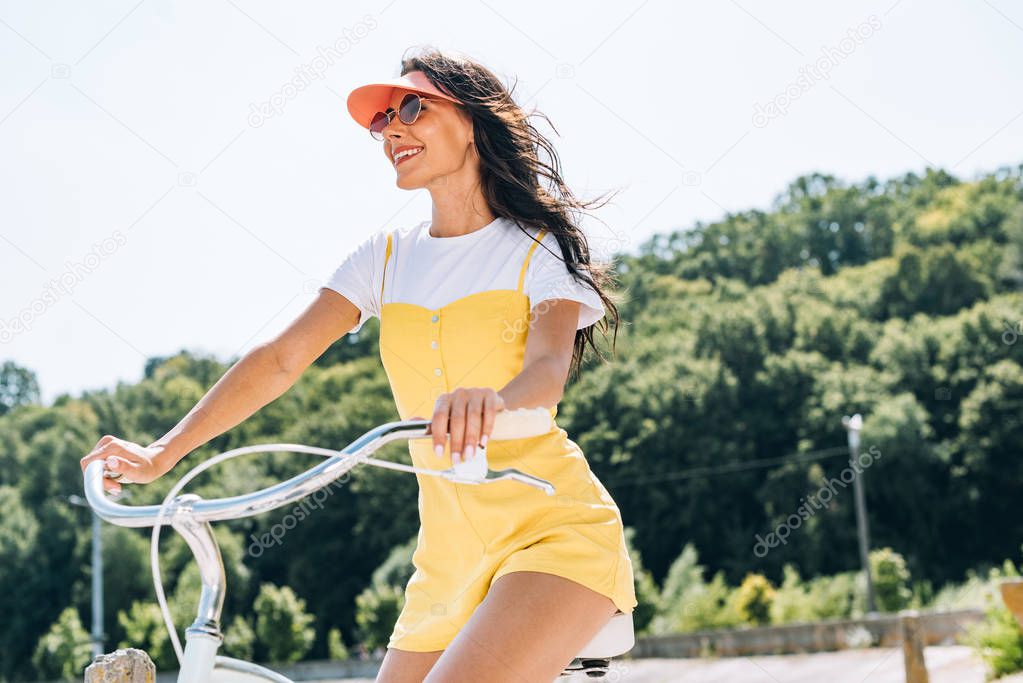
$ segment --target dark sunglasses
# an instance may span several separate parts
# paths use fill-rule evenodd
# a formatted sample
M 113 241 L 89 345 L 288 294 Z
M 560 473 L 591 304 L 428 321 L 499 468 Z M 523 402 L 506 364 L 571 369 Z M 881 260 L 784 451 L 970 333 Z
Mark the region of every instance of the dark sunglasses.
M 416 121 L 422 109 L 422 102 L 428 102 L 441 101 L 430 98 L 424 98 L 414 93 L 407 93 L 401 102 L 396 113 L 391 107 L 385 112 L 376 112 L 369 126 L 371 136 L 377 140 L 383 140 L 383 130 L 391 121 L 396 114 L 404 124 L 411 125 Z

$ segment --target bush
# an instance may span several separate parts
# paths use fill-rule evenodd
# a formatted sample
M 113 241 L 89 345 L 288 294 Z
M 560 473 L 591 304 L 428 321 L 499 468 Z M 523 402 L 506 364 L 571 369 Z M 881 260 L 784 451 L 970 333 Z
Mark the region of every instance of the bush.
M 787 564 L 783 569 L 784 579 L 780 587 L 775 590 L 774 598 L 771 604 L 771 622 L 777 624 L 847 618 L 854 615 L 859 589 L 856 572 L 849 572 L 828 576 L 819 577 L 807 582 L 803 582 L 795 566 Z
M 704 580 L 705 568 L 699 564 L 697 551 L 692 544 L 687 544 L 670 567 L 662 588 L 657 612 L 649 627 L 650 634 L 661 634 L 685 632 L 733 626 L 742 623 L 742 617 L 735 611 L 730 599 L 731 591 L 725 582 L 723 573 L 718 572 L 709 583 Z
M 348 650 L 345 646 L 342 638 L 340 629 L 335 627 L 328 631 L 327 642 L 328 658 L 337 661 L 342 661 L 351 658 Z
M 881 612 L 896 612 L 907 607 L 912 597 L 912 593 L 909 587 L 910 575 L 903 556 L 889 548 L 883 548 L 871 552 L 869 556 L 869 562 L 874 583 L 877 607 Z
M 735 593 L 735 607 L 741 617 L 748 623 L 756 625 L 767 624 L 770 620 L 770 612 L 775 592 L 773 587 L 763 575 L 749 573 Z
M 359 639 L 368 650 L 386 646 L 405 602 L 404 589 L 416 570 L 412 560 L 417 544 L 417 536 L 413 536 L 405 543 L 392 549 L 385 561 L 373 572 L 370 583 L 356 598 L 356 611 L 355 618 Z
M 732 590 L 725 581 L 723 572 L 718 572 L 710 582 L 699 585 L 687 596 L 682 611 L 681 628 L 690 631 L 732 627 L 742 624 L 742 617 L 733 609 L 731 597 Z
M 660 592 L 650 571 L 643 566 L 641 555 L 633 545 L 633 538 L 635 534 L 635 529 L 627 526 L 624 533 L 633 568 L 634 580 L 634 588 L 637 599 L 637 605 L 633 611 L 634 630 L 637 635 L 642 635 L 647 633 L 652 620 L 657 612 L 660 601 Z
M 976 649 L 978 654 L 985 662 L 989 671 L 989 678 L 995 678 L 1018 671 L 1023 670 L 1023 632 L 1012 614 L 1004 606 L 998 605 L 988 609 L 985 621 L 970 626 L 963 641 Z
M 862 604 L 864 600 L 859 580 L 864 575 L 859 572 L 847 572 L 830 576 L 818 577 L 808 582 L 808 589 L 809 601 L 812 608 L 812 619 L 841 619 L 850 618 L 862 612 L 862 608 L 857 609 L 857 604 Z
M 123 611 L 118 613 L 118 621 L 125 633 L 125 638 L 118 647 L 123 648 L 136 648 L 146 651 L 158 670 L 177 668 L 178 664 L 159 605 L 151 602 L 134 601 L 127 612 Z
M 370 585 L 356 599 L 356 613 L 355 617 L 360 639 L 367 649 L 372 650 L 378 647 L 385 647 L 404 604 L 404 592 L 400 587 L 385 585 Z
M 255 634 L 249 622 L 240 616 L 236 615 L 224 632 L 224 639 L 223 644 L 224 654 L 241 659 L 250 660 L 254 657 Z
M 305 612 L 305 601 L 297 597 L 289 586 L 279 587 L 269 583 L 264 583 L 253 605 L 257 615 L 256 632 L 259 642 L 265 650 L 269 661 L 278 662 L 291 662 L 300 660 L 312 647 L 315 636 L 314 629 L 309 626 L 314 618 Z
M 39 641 L 31 659 L 39 675 L 48 678 L 58 677 L 64 680 L 78 680 L 91 661 L 91 644 L 89 636 L 82 624 L 76 609 L 68 606 L 59 616 L 57 620 Z
M 1001 603 L 1001 598 L 999 586 L 1005 578 L 1019 577 L 1019 571 L 1010 559 L 1003 562 L 1002 566 L 989 569 L 985 579 L 984 572 L 968 571 L 964 582 L 957 584 L 947 584 L 925 605 L 929 608 L 943 610 L 974 608 L 984 609 L 993 603 Z
M 814 612 L 806 586 L 802 581 L 797 569 L 792 564 L 785 564 L 783 568 L 783 580 L 780 586 L 776 589 L 770 608 L 771 623 L 780 624 L 811 621 L 814 617 Z

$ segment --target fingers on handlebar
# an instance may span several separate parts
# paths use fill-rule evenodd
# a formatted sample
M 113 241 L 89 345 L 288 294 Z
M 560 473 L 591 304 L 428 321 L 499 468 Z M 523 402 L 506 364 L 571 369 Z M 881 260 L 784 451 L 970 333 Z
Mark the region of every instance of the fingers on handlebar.
M 112 461 L 116 461 L 121 459 L 111 457 L 113 453 L 119 450 L 116 437 L 109 435 L 104 435 L 89 454 L 80 459 L 81 468 L 83 473 L 91 461 L 98 460 L 102 460 L 107 461 L 106 469 Z M 102 481 L 104 489 L 110 492 L 120 494 L 122 486 L 114 480 L 104 476 Z
M 470 460 L 476 453 L 476 448 L 479 443 L 482 421 L 482 415 L 485 409 L 484 392 L 472 392 L 467 400 L 467 404 L 464 436 L 463 460 Z
M 432 417 L 431 428 L 432 439 L 434 446 L 434 451 L 438 457 L 442 457 L 445 444 L 447 438 L 449 405 L 450 399 L 448 394 L 443 394 L 438 400 Z
M 485 409 L 483 413 L 483 419 L 481 427 L 481 435 L 479 443 L 481 448 L 485 448 L 490 435 L 493 430 L 497 411 L 503 408 L 503 401 L 499 395 L 495 394 L 486 396 L 485 403 Z
M 458 388 L 453 392 L 444 394 L 438 399 L 431 426 L 433 441 L 438 457 L 442 455 L 445 438 L 450 438 L 452 463 L 457 464 L 473 457 L 477 451 L 485 448 L 494 427 L 497 412 L 505 409 L 504 400 L 496 391 L 488 390 Z
M 462 454 L 466 417 L 467 402 L 464 393 L 456 389 L 451 402 L 448 428 L 449 432 L 452 463 L 456 464 L 462 461 Z

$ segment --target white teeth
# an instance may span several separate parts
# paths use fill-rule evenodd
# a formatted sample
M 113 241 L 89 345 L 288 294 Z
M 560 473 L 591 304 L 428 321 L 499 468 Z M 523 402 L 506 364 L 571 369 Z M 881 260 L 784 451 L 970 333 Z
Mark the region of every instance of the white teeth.
M 413 148 L 404 150 L 395 155 L 394 160 L 395 163 L 406 156 L 410 156 L 416 154 L 422 150 L 422 148 Z

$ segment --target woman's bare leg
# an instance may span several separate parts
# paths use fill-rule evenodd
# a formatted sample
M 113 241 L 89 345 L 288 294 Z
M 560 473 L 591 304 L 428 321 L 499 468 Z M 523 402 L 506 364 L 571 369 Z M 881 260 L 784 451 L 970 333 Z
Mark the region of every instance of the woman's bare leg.
M 555 680 L 576 655 L 613 616 L 617 608 L 611 599 L 578 583 L 556 575 L 531 571 L 517 571 L 503 575 L 493 585 L 487 595 L 429 673 L 425 683 L 463 683 L 467 681 L 485 681 L 489 683 L 549 683 Z
M 387 648 L 381 667 L 375 679 L 376 683 L 422 683 L 426 676 L 444 651 L 418 652 Z

